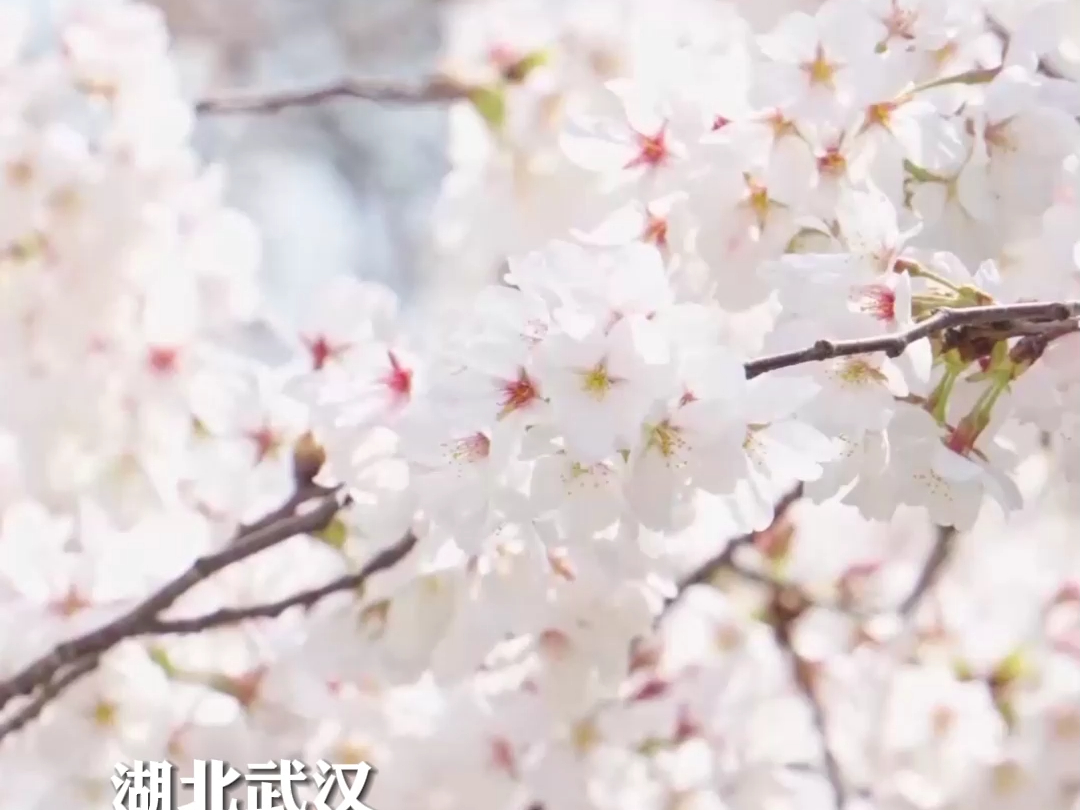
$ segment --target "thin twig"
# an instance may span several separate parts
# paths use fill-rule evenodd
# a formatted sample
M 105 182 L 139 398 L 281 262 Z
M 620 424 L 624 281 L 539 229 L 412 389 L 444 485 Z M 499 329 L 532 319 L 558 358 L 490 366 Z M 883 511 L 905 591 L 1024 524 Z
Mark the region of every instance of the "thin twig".
M 834 805 L 837 810 L 842 810 L 846 804 L 848 792 L 842 772 L 829 740 L 825 711 L 816 690 L 812 663 L 804 659 L 795 651 L 792 638 L 795 622 L 810 605 L 797 590 L 783 588 L 774 590 L 771 607 L 773 629 L 777 643 L 786 654 L 791 663 L 793 681 L 799 693 L 805 700 L 810 710 L 812 723 L 821 742 L 825 774 L 834 794 Z
M 664 608 L 665 614 L 692 585 L 710 583 L 720 571 L 730 570 L 772 589 L 772 606 L 775 617 L 774 628 L 777 640 L 792 662 L 793 677 L 798 690 L 810 706 L 812 721 L 821 739 L 826 777 L 833 789 L 837 810 L 843 809 L 847 794 L 840 768 L 828 739 L 824 710 L 814 690 L 810 665 L 796 654 L 791 644 L 791 633 L 794 621 L 802 611 L 815 604 L 796 588 L 744 569 L 734 561 L 739 548 L 754 543 L 766 532 L 775 531 L 794 503 L 802 497 L 804 486 L 800 483 L 782 497 L 774 509 L 774 517 L 769 527 L 761 532 L 751 532 L 736 538 L 728 543 L 721 552 L 704 562 L 679 582 L 676 593 Z
M 1000 39 L 1007 49 L 1011 41 L 1011 34 L 1006 27 L 991 14 L 985 14 L 985 20 L 986 24 L 990 31 Z M 1040 58 L 1036 68 L 1038 72 L 1049 78 L 1060 80 L 1066 79 L 1066 76 L 1051 63 L 1047 57 Z
M 324 598 L 335 593 L 360 588 L 373 575 L 394 566 L 410 553 L 418 540 L 411 531 L 394 544 L 380 551 L 356 573 L 341 576 L 321 586 L 300 592 L 275 602 L 242 608 L 224 608 L 198 617 L 170 620 L 154 620 L 142 633 L 155 635 L 196 633 L 212 628 L 240 623 L 245 620 L 276 617 L 293 607 L 309 609 Z
M 197 559 L 183 572 L 171 580 L 126 613 L 101 627 L 58 645 L 51 651 L 25 667 L 12 677 L 0 682 L 0 709 L 13 698 L 45 687 L 60 669 L 85 657 L 97 658 L 122 640 L 140 634 L 165 610 L 198 584 L 221 570 L 295 536 L 319 531 L 325 528 L 348 500 L 337 493 L 323 496 L 318 505 L 306 513 L 281 517 L 270 525 L 263 525 L 240 536 L 220 552 Z
M 695 585 L 710 583 L 722 571 L 732 569 L 735 555 L 741 547 L 751 545 L 766 533 L 774 529 L 795 502 L 802 497 L 804 486 L 801 482 L 788 492 L 775 504 L 773 520 L 767 529 L 760 531 L 748 532 L 729 541 L 721 551 L 701 564 L 679 581 L 675 593 L 668 601 L 664 608 L 664 614 L 678 601 L 686 590 Z
M 797 591 L 802 599 L 810 606 L 817 608 L 839 612 L 857 619 L 864 619 L 872 614 L 846 603 L 840 599 L 824 596 L 814 595 L 810 593 L 802 586 L 794 582 L 749 567 L 732 558 L 727 567 L 732 572 L 739 578 L 771 590 L 786 589 Z
M 240 524 L 235 531 L 233 542 L 239 542 L 254 532 L 263 530 L 295 514 L 302 505 L 317 497 L 329 496 L 338 491 L 341 487 L 331 487 L 310 483 L 296 489 L 295 493 L 277 508 L 271 511 L 249 524 Z
M 847 802 L 847 790 L 841 769 L 828 737 L 827 722 L 823 705 L 817 695 L 810 672 L 809 664 L 795 654 L 789 645 L 786 649 L 793 661 L 793 673 L 796 685 L 810 707 L 812 722 L 821 741 L 826 777 L 833 791 L 836 810 L 843 810 Z
M 7 720 L 0 724 L 0 740 L 20 730 L 40 715 L 44 708 L 75 683 L 97 667 L 99 660 L 97 656 L 88 656 L 78 661 L 60 676 L 44 684 L 35 697 L 24 705 Z
M 897 357 L 909 346 L 917 341 L 948 330 L 964 326 L 995 324 L 1000 332 L 1007 333 L 1013 328 L 1020 329 L 1029 328 L 1032 322 L 1065 322 L 1080 316 L 1080 301 L 1061 301 L 982 306 L 956 309 L 944 308 L 912 327 L 892 334 L 844 341 L 817 340 L 812 346 L 801 349 L 758 358 L 745 364 L 747 379 L 772 371 L 805 363 L 822 361 L 840 357 L 882 352 L 891 357 Z
M 926 593 L 935 585 L 954 547 L 958 532 L 953 526 L 938 526 L 934 544 L 923 565 L 915 584 L 910 592 L 897 608 L 897 612 L 904 617 L 910 616 L 918 607 Z
M 398 81 L 352 78 L 344 78 L 333 83 L 310 87 L 262 92 L 240 92 L 202 99 L 195 104 L 195 111 L 200 114 L 261 114 L 274 113 L 292 107 L 305 107 L 339 99 L 349 99 L 402 104 L 423 104 L 451 102 L 468 98 L 473 88 L 444 77 L 434 77 L 418 83 L 407 83 Z

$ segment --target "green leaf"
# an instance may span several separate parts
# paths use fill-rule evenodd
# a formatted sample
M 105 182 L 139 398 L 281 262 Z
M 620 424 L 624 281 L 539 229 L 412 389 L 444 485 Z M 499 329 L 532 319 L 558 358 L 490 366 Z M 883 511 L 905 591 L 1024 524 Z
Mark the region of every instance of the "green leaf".
M 149 650 L 149 656 L 152 662 L 160 668 L 164 672 L 166 676 L 172 676 L 176 673 L 176 669 L 163 648 L 155 646 Z
M 343 549 L 348 538 L 348 529 L 343 520 L 339 518 L 335 518 L 322 530 L 314 534 L 319 539 L 337 550 Z
M 947 179 L 931 172 L 905 159 L 903 164 L 906 172 L 915 180 L 919 182 L 938 182 L 940 183 L 947 182 Z
M 637 752 L 644 756 L 651 757 L 671 747 L 669 742 L 659 737 L 652 736 L 647 738 L 636 746 Z
M 1015 650 L 999 662 L 993 673 L 993 678 L 996 683 L 1004 686 L 1015 682 L 1024 676 L 1028 670 L 1028 662 L 1023 650 Z
M 550 61 L 550 56 L 546 51 L 538 50 L 527 54 L 516 62 L 509 66 L 504 72 L 505 79 L 511 83 L 520 83 L 526 80 L 532 71 L 545 65 Z
M 1009 730 L 1014 730 L 1019 718 L 1017 710 L 1013 701 L 1003 696 L 995 699 L 994 703 L 1004 723 Z
M 193 435 L 197 439 L 208 439 L 212 437 L 212 432 L 202 419 L 196 416 L 193 416 L 191 426 Z
M 469 98 L 474 107 L 492 130 L 500 131 L 505 124 L 506 114 L 506 99 L 503 87 L 477 87 L 470 91 Z
M 977 677 L 975 672 L 969 663 L 960 659 L 953 661 L 953 670 L 957 679 L 965 682 L 973 680 Z

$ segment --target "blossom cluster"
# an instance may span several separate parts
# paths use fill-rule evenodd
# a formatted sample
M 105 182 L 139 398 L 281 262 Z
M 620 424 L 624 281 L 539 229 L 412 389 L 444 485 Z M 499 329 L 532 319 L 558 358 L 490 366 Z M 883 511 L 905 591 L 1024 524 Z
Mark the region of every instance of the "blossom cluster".
M 296 351 L 274 366 L 243 355 L 233 338 L 260 310 L 254 291 L 259 241 L 191 149 L 192 104 L 181 95 L 160 16 L 128 0 L 85 1 L 65 12 L 56 47 L 30 58 L 10 36 L 0 66 L 4 152 L 3 354 L 5 463 L 0 518 L 0 808 L 109 807 L 116 762 L 171 760 L 185 777 L 195 760 L 368 762 L 376 769 L 364 801 L 376 808 L 869 808 L 1080 807 L 1080 550 L 1066 525 L 1042 523 L 1036 537 L 988 525 L 1025 508 L 1033 465 L 1051 480 L 1075 478 L 1080 386 L 1080 72 L 1075 71 L 1080 29 L 1067 0 L 840 0 L 756 3 L 477 3 L 449 69 L 470 93 L 453 111 L 461 136 L 432 251 L 496 274 L 493 283 L 433 311 L 407 309 L 384 287 L 340 276 L 280 336 Z M 296 530 L 219 570 L 213 562 L 332 493 L 345 505 L 318 528 Z M 81 659 L 70 643 L 134 611 L 134 619 Z M 9 688 L 40 655 L 46 676 L 34 689 Z M 193 574 L 167 599 L 146 598 L 187 570 Z M 40 715 L 17 715 L 44 695 Z

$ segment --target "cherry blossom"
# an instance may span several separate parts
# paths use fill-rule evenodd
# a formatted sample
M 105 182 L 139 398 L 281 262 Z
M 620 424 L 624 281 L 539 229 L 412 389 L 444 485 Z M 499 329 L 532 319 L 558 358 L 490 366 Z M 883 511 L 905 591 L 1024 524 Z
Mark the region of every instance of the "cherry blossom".
M 198 760 L 257 763 L 295 756 L 372 765 L 369 807 L 520 809 L 964 808 L 1037 806 L 1075 810 L 1080 775 L 1080 551 L 1075 538 L 1080 392 L 1080 143 L 1076 16 L 1065 0 L 793 0 L 709 2 L 482 0 L 445 10 L 450 40 L 438 80 L 394 91 L 403 102 L 449 105 L 452 165 L 431 225 L 431 262 L 441 279 L 416 300 L 400 300 L 382 285 L 333 273 L 295 312 L 262 296 L 257 280 L 266 236 L 227 203 L 230 178 L 203 162 L 191 138 L 197 118 L 223 109 L 184 96 L 163 15 L 137 0 L 76 0 L 57 9 L 55 41 L 24 48 L 25 22 L 6 10 L 0 30 L 0 267 L 0 773 L 0 808 L 107 807 L 116 763 L 170 761 L 186 776 Z M 269 89 L 245 103 L 252 117 L 291 104 Z M 252 326 L 280 344 L 281 358 L 243 348 Z

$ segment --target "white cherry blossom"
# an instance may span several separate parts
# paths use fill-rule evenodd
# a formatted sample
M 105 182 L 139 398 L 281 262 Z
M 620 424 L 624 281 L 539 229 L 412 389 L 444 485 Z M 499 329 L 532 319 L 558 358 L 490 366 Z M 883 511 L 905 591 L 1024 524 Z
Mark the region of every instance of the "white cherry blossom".
M 226 102 L 191 103 L 162 13 L 136 0 L 72 0 L 56 8 L 56 36 L 29 43 L 26 19 L 0 13 L 0 752 L 0 810 L 109 807 L 116 763 L 171 762 L 188 777 L 199 760 L 251 763 L 293 757 L 371 764 L 369 806 L 446 810 L 653 810 L 1075 808 L 1080 778 L 1080 552 L 1075 539 L 1080 391 L 1076 311 L 1080 310 L 1080 30 L 1070 0 L 670 0 L 474 0 L 441 8 L 447 42 L 438 78 L 402 89 L 402 103 L 449 106 L 451 165 L 430 222 L 432 283 L 412 300 L 333 268 L 292 313 L 260 296 L 261 253 L 281 247 L 229 205 L 225 170 L 203 165 L 192 130 Z M 251 88 L 251 129 L 281 103 L 270 88 Z M 253 333 L 280 345 L 249 353 Z

